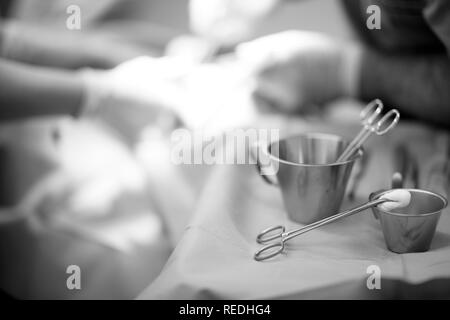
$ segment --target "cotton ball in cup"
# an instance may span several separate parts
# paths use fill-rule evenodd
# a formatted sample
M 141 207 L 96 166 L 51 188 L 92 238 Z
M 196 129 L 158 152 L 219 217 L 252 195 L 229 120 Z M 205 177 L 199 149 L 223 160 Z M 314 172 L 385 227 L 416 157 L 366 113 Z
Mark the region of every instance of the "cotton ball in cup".
M 387 193 L 380 197 L 380 199 L 385 199 L 389 200 L 377 206 L 382 210 L 385 211 L 390 211 L 408 206 L 411 200 L 411 196 L 410 192 L 406 190 L 398 189 L 399 190 L 394 190 Z

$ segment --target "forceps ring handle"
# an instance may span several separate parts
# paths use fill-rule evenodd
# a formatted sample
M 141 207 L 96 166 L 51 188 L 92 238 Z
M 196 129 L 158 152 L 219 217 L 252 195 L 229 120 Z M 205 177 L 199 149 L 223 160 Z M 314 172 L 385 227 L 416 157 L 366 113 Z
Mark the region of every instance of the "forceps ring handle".
M 284 241 L 280 241 L 280 242 L 269 244 L 265 246 L 260 249 L 254 254 L 254 258 L 256 261 L 260 261 L 264 260 L 269 259 L 283 252 L 285 247 L 285 243 Z M 273 250 L 270 250 L 275 248 L 279 248 L 278 249 L 271 251 Z M 270 252 L 265 254 L 264 253 L 268 251 Z
M 271 241 L 278 238 L 282 238 L 283 233 L 285 233 L 285 227 L 281 225 L 276 225 L 278 226 L 271 227 L 266 229 L 262 231 L 258 234 L 256 239 L 257 243 L 263 244 Z M 281 230 L 277 233 L 273 232 L 277 230 Z M 273 233 L 272 235 L 269 234 Z
M 400 114 L 397 109 L 393 109 L 389 111 L 378 121 L 378 122 L 376 126 L 375 133 L 378 135 L 383 135 L 389 131 L 394 127 L 396 126 L 399 120 L 400 116 Z M 392 117 L 393 117 L 393 119 L 391 123 L 384 128 L 383 129 L 383 125 Z
M 382 111 L 384 107 L 384 106 L 381 100 L 377 99 L 376 99 L 372 101 L 360 112 L 360 118 L 368 124 L 371 125 L 378 118 Z

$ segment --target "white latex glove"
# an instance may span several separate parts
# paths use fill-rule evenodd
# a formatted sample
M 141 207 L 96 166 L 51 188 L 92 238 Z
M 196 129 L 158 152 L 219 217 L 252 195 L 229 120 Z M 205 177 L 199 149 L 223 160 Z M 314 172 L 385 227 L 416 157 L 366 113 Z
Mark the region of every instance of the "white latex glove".
M 180 60 L 161 58 L 140 57 L 124 63 L 109 71 L 102 71 L 87 69 L 78 72 L 84 85 L 84 99 L 80 114 L 85 117 L 100 118 L 119 131 L 126 140 L 133 142 L 138 138 L 140 133 L 150 124 L 159 124 L 162 118 L 166 126 L 168 119 L 173 118 L 176 124 L 176 118 L 172 110 L 179 109 L 185 99 L 182 86 L 178 85 L 177 80 L 190 70 L 192 66 Z
M 237 56 L 253 70 L 256 86 L 255 96 L 265 101 L 276 108 L 288 112 L 300 111 L 303 106 L 320 104 L 343 95 L 352 96 L 356 94 L 361 50 L 358 46 L 351 44 L 345 44 L 319 33 L 304 31 L 287 31 L 267 36 L 237 46 Z
M 181 118 L 186 127 L 196 132 L 200 131 L 207 136 L 214 135 L 232 128 L 244 126 L 249 124 L 255 116 L 251 96 L 253 83 L 248 80 L 248 73 L 245 69 L 233 62 L 221 62 L 223 63 L 203 64 L 195 68 L 183 81 L 183 86 L 186 91 L 186 99 L 185 103 L 182 107 L 175 110 L 176 114 Z

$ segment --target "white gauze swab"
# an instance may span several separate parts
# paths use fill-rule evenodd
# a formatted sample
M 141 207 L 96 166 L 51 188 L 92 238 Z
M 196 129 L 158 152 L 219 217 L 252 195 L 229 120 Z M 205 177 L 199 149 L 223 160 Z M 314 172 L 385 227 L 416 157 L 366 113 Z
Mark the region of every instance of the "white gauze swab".
M 382 210 L 387 211 L 391 211 L 396 209 L 405 207 L 409 205 L 411 198 L 411 193 L 405 190 L 393 190 L 380 197 L 380 199 L 386 199 L 391 200 L 378 205 L 378 207 Z

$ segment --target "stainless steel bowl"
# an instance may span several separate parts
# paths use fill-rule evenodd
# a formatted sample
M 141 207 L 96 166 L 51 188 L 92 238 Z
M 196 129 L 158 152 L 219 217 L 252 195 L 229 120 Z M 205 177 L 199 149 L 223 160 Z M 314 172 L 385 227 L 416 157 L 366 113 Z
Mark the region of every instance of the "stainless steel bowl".
M 416 189 L 402 189 L 411 192 L 411 203 L 406 207 L 397 209 L 393 211 L 385 211 L 376 206 L 372 208 L 375 217 L 380 221 L 386 244 L 388 249 L 393 252 L 400 253 L 423 252 L 429 250 L 442 211 L 447 205 L 447 199 L 436 193 L 424 190 Z M 382 191 L 375 193 L 370 196 L 370 200 L 374 200 L 393 190 Z
M 276 169 L 276 182 L 265 177 L 266 181 L 279 186 L 289 218 L 297 222 L 305 224 L 312 223 L 337 213 L 341 205 L 346 187 L 354 162 L 364 154 L 361 148 L 348 160 L 341 162 L 335 162 L 348 144 L 344 139 L 336 135 L 320 133 L 307 133 L 276 141 L 265 147 L 272 167 Z

